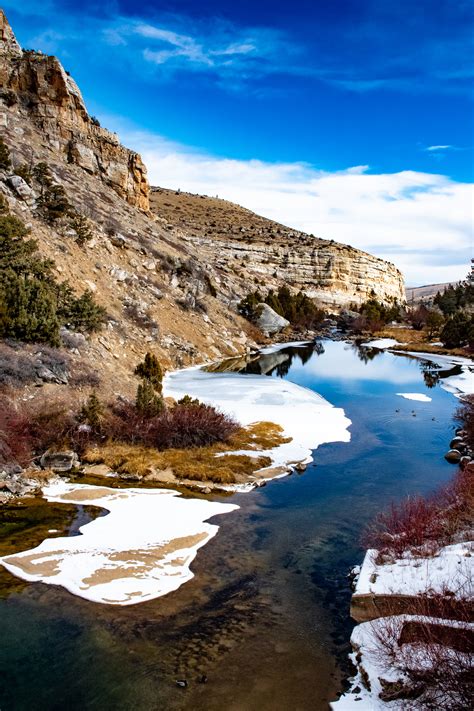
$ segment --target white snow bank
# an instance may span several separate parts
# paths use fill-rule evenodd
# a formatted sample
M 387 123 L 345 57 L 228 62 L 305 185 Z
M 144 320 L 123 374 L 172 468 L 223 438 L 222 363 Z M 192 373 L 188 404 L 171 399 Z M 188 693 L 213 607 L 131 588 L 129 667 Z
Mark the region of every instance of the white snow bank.
M 274 353 L 286 348 L 291 348 L 306 347 L 315 342 L 312 341 L 296 341 L 292 342 L 286 342 L 276 343 L 258 350 L 260 354 L 269 354 Z
M 461 366 L 462 370 L 460 374 L 441 379 L 439 384 L 442 388 L 458 397 L 469 394 L 474 394 L 474 362 L 468 358 L 456 356 L 411 352 L 406 352 L 411 356 L 446 367 L 453 367 L 457 365 Z
M 387 594 L 418 595 L 432 591 L 433 593 L 450 591 L 455 597 L 462 597 L 466 595 L 466 587 L 472 579 L 474 572 L 474 545 L 470 542 L 465 542 L 452 545 L 441 548 L 438 554 L 431 557 L 414 557 L 408 554 L 403 558 L 394 562 L 381 565 L 376 563 L 377 551 L 370 548 L 366 553 L 356 585 L 354 595 L 374 594 L 379 595 Z
M 337 408 L 313 391 L 282 379 L 256 375 L 244 375 L 233 373 L 209 373 L 195 367 L 166 374 L 164 381 L 164 394 L 178 399 L 187 394 L 215 407 L 235 418 L 241 424 L 245 426 L 260 421 L 269 421 L 282 426 L 285 437 L 292 437 L 290 442 L 263 452 L 265 456 L 269 456 L 275 466 L 283 466 L 301 461 L 312 462 L 311 451 L 324 443 L 340 441 L 350 442 L 350 434 L 347 429 L 351 423 L 341 408 Z M 255 455 L 254 451 L 240 453 Z
M 399 342 L 395 339 L 389 338 L 380 338 L 361 344 L 362 347 L 382 349 L 392 348 L 392 347 L 405 344 Z
M 352 653 L 350 657 L 357 668 L 357 674 L 350 680 L 351 688 L 341 696 L 339 700 L 329 705 L 335 711 L 352 711 L 357 708 L 361 711 L 378 711 L 382 709 L 413 709 L 425 707 L 420 703 L 408 704 L 406 699 L 395 700 L 386 702 L 380 699 L 379 695 L 383 689 L 380 679 L 388 681 L 407 681 L 407 677 L 401 669 L 397 669 L 397 660 L 388 655 L 381 646 L 379 637 L 386 629 L 391 637 L 398 639 L 405 623 L 418 621 L 439 626 L 460 627 L 474 629 L 474 625 L 440 618 L 402 615 L 375 620 L 357 625 L 351 634 L 351 643 L 354 649 L 358 650 L 358 654 Z M 401 667 L 408 659 L 408 666 L 416 665 L 417 670 L 433 662 L 426 658 L 422 645 L 407 644 L 400 647 Z M 449 649 L 445 648 L 444 655 L 450 655 Z M 408 650 L 408 658 L 404 654 L 403 650 Z M 367 680 L 370 686 L 370 692 L 366 686 Z M 361 668 L 365 673 L 363 677 Z
M 441 387 L 459 397 L 462 395 L 474 394 L 474 365 L 469 366 L 464 366 L 461 374 L 448 377 L 440 382 Z
M 42 582 L 62 586 L 72 593 L 91 601 L 116 605 L 130 605 L 153 599 L 175 590 L 193 577 L 190 566 L 199 548 L 217 533 L 218 526 L 204 522 L 211 517 L 235 510 L 239 506 L 198 499 L 185 499 L 175 491 L 160 489 L 121 489 L 66 483 L 62 481 L 44 487 L 43 492 L 48 501 L 73 504 L 97 505 L 111 512 L 81 527 L 79 536 L 47 538 L 37 548 L 0 558 L 0 563 L 13 574 L 25 580 Z
M 431 402 L 432 398 L 424 394 L 418 393 L 397 393 L 397 395 L 404 398 L 409 400 L 413 400 L 423 402 Z

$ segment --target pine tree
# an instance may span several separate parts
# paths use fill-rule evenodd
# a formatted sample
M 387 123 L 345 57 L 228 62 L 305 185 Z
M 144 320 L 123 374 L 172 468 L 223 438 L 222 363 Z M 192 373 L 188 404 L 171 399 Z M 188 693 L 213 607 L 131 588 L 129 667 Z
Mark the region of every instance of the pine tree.
M 53 181 L 50 169 L 46 162 L 40 162 L 34 167 L 32 172 L 33 176 L 40 185 L 44 188 L 51 186 Z
M 79 416 L 79 420 L 87 424 L 93 428 L 97 428 L 100 426 L 104 413 L 104 408 L 95 391 L 93 391 L 90 395 L 86 403 L 82 407 Z
M 161 393 L 162 391 L 162 382 L 163 374 L 161 366 L 158 360 L 154 354 L 147 352 L 144 361 L 138 364 L 135 369 L 134 373 L 144 379 L 148 380 L 151 384 L 156 392 Z
M 76 239 L 77 244 L 82 247 L 87 242 L 93 237 L 91 226 L 89 220 L 84 216 L 74 211 L 71 215 L 70 220 L 70 224 L 71 228 L 75 231 L 77 236 Z
M 136 408 L 139 413 L 145 417 L 150 418 L 158 415 L 164 410 L 164 403 L 162 397 L 156 394 L 154 386 L 149 379 L 144 378 L 140 384 L 138 385 L 136 397 Z
M 39 198 L 37 203 L 39 212 L 45 221 L 51 224 L 60 218 L 63 217 L 70 211 L 71 207 L 64 189 L 61 185 L 53 184 L 45 188 Z

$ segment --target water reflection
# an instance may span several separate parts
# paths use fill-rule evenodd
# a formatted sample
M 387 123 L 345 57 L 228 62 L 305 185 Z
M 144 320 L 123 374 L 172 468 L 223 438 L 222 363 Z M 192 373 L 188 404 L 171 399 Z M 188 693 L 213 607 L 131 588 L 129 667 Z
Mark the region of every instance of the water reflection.
M 325 352 L 324 345 L 319 341 L 296 346 L 290 346 L 274 352 L 260 354 L 249 358 L 243 367 L 237 371 L 243 374 L 253 374 L 274 376 L 282 378 L 287 376 L 295 360 L 303 366 L 310 360 L 313 355 L 319 356 Z

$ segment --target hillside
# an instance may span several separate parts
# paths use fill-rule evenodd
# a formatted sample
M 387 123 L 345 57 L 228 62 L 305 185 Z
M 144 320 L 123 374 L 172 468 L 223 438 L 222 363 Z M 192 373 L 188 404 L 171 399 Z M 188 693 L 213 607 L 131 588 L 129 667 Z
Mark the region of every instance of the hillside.
M 0 133 L 10 153 L 11 164 L 0 172 L 0 189 L 13 213 L 27 223 L 43 255 L 53 259 L 58 280 L 68 279 L 78 293 L 88 289 L 107 311 L 106 327 L 97 337 L 93 335 L 79 356 L 100 368 L 104 383 L 112 391 L 120 379 L 123 388 L 134 383 L 131 373 L 134 364 L 151 348 L 167 366 L 178 366 L 233 355 L 254 344 L 251 327 L 234 310 L 239 299 L 256 285 L 267 289 L 284 283 L 296 290 L 303 289 L 329 307 L 365 299 L 373 290 L 380 299 L 404 298 L 402 277 L 393 265 L 352 248 L 296 232 L 225 201 L 155 188 L 150 193 L 145 168 L 139 155 L 120 145 L 118 137 L 100 126 L 87 111 L 79 89 L 57 58 L 20 48 L 4 14 L 0 12 Z M 38 208 L 42 190 L 19 175 L 41 163 L 45 163 L 51 172 L 53 183 L 63 189 L 71 207 L 88 222 L 91 238 L 80 246 L 77 234 L 63 218 L 49 223 L 40 217 Z
M 295 289 L 301 289 L 324 306 L 334 308 L 354 302 L 361 303 L 369 297 L 373 289 L 381 301 L 395 299 L 404 302 L 403 280 L 400 273 L 392 264 L 347 245 L 326 240 L 301 232 L 260 216 L 240 206 L 221 199 L 153 187 L 150 197 L 150 208 L 165 221 L 163 225 L 181 241 L 194 248 L 203 260 L 226 274 L 230 289 L 240 296 L 248 290 L 250 283 L 265 288 L 275 288 L 284 283 Z
M 442 283 L 426 285 L 418 287 L 407 287 L 405 290 L 407 303 L 412 304 L 427 303 L 431 302 L 438 292 L 443 292 L 448 286 L 454 286 L 457 282 L 448 282 L 446 283 Z

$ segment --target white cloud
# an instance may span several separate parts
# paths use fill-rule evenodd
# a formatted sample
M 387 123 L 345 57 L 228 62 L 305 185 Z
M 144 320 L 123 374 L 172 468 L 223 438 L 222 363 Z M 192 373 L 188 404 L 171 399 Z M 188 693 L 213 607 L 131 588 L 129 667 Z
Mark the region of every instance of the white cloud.
M 425 150 L 428 152 L 432 152 L 443 151 L 447 150 L 454 149 L 454 146 L 448 144 L 446 145 L 434 145 L 426 147 Z
M 147 166 L 151 184 L 203 194 L 214 195 L 233 201 L 269 218 L 320 237 L 350 244 L 393 262 L 402 270 L 409 285 L 458 280 L 466 275 L 471 257 L 474 193 L 472 184 L 456 182 L 443 175 L 405 170 L 397 173 L 370 174 L 367 166 L 356 166 L 332 173 L 320 170 L 306 163 L 268 163 L 256 159 L 247 161 L 218 157 L 169 141 L 153 134 L 131 130 L 112 117 L 107 117 L 106 122 L 118 130 L 124 143 L 140 152 Z

